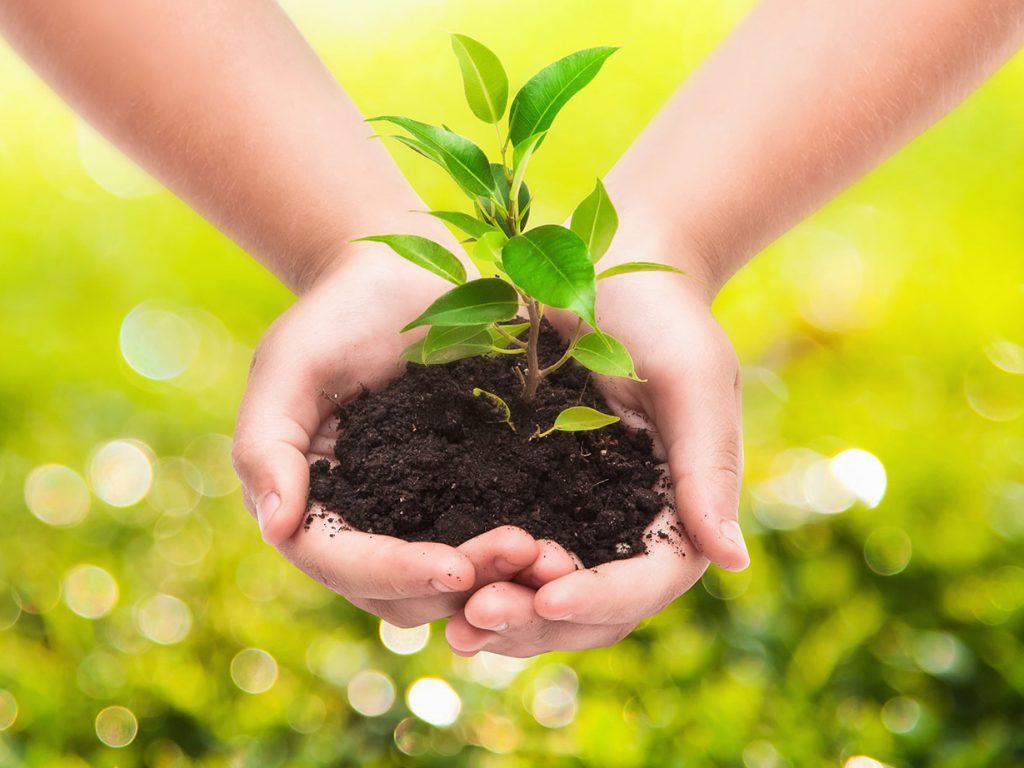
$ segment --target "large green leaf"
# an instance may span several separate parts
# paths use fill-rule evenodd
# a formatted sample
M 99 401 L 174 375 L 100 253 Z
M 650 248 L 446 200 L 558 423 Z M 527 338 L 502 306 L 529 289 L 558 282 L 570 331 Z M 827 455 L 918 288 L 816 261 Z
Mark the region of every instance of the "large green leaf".
M 497 123 L 503 116 L 507 102 L 508 90 L 508 80 L 504 69 L 496 55 L 485 46 L 472 38 L 458 34 L 452 34 L 452 46 L 459 63 L 463 78 L 466 98 L 472 112 L 480 119 L 489 123 Z
M 444 363 L 484 354 L 492 350 L 491 338 L 487 325 L 480 324 L 469 326 L 437 326 L 430 328 L 425 338 L 422 352 L 424 362 L 428 364 Z
M 544 225 L 512 238 L 504 246 L 502 252 L 503 267 L 514 283 L 526 293 L 544 304 L 573 311 L 592 325 L 596 326 L 595 313 L 596 284 L 594 268 L 583 240 L 570 230 L 558 225 Z
M 518 296 L 514 288 L 505 281 L 495 278 L 484 278 L 468 282 L 449 291 L 437 299 L 417 318 L 403 328 L 403 332 L 423 325 L 452 326 L 479 325 L 514 318 L 518 309 Z
M 607 414 L 585 406 L 574 406 L 565 409 L 557 416 L 554 425 L 544 432 L 537 432 L 533 437 L 543 437 L 555 431 L 563 431 L 570 432 L 595 430 L 620 421 L 619 417 Z
M 637 381 L 642 381 L 637 375 L 631 355 L 622 343 L 608 334 L 588 333 L 579 339 L 572 352 L 572 357 L 590 370 L 603 375 L 624 377 Z
M 592 261 L 596 263 L 607 251 L 617 229 L 618 219 L 616 212 L 602 182 L 598 179 L 594 189 L 578 206 L 573 213 L 570 226 L 586 243 L 591 255 Z
M 672 266 L 653 262 L 628 262 L 608 268 L 597 275 L 598 280 L 623 274 L 639 272 L 658 271 L 675 273 L 686 276 L 688 274 L 684 271 Z
M 459 259 L 444 247 L 426 238 L 413 235 L 381 235 L 358 238 L 353 242 L 366 241 L 383 242 L 398 254 L 409 261 L 432 272 L 457 285 L 465 284 L 466 276 L 465 268 Z
M 411 134 L 415 140 L 430 152 L 430 157 L 443 167 L 466 193 L 472 196 L 478 195 L 489 196 L 497 192 L 488 159 L 482 150 L 470 140 L 444 128 L 434 126 L 401 116 L 381 116 L 370 118 L 371 122 L 387 122 L 402 128 Z
M 514 146 L 518 145 L 528 138 L 549 128 L 558 112 L 570 99 L 593 79 L 605 61 L 617 48 L 611 47 L 598 47 L 578 51 L 557 61 L 541 70 L 522 87 L 513 100 L 509 115 L 509 136 Z
M 489 233 L 499 232 L 491 225 L 478 219 L 470 214 L 454 211 L 420 211 L 449 223 L 471 237 L 478 239 Z

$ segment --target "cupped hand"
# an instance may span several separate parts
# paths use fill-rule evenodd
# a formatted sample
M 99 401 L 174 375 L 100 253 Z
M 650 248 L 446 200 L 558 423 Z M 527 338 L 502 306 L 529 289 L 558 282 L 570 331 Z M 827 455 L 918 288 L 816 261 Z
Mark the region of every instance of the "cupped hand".
M 495 584 L 477 592 L 449 622 L 445 635 L 454 651 L 463 655 L 486 651 L 517 656 L 606 646 L 620 640 L 645 618 L 661 610 L 698 581 L 710 561 L 733 571 L 747 567 L 749 558 L 737 520 L 742 461 L 739 368 L 731 343 L 710 312 L 710 297 L 699 281 L 662 273 L 638 273 L 611 278 L 599 284 L 598 311 L 602 329 L 620 339 L 631 352 L 644 383 L 597 377 L 610 406 L 630 425 L 652 428 L 656 450 L 664 459 L 673 483 L 675 510 L 665 509 L 648 530 L 669 532 L 669 538 L 652 537 L 647 554 L 586 569 L 576 569 L 570 556 L 555 545 L 544 544 L 547 560 L 546 572 L 538 576 L 534 567 L 510 583 Z M 568 327 L 567 318 L 554 317 L 557 326 Z M 682 536 L 671 531 L 678 523 Z
M 334 531 L 316 520 L 304 531 L 311 460 L 333 456 L 336 404 L 357 396 L 363 387 L 378 387 L 400 372 L 399 353 L 411 340 L 397 331 L 443 291 L 447 284 L 369 243 L 355 243 L 268 330 L 257 348 L 238 418 L 233 449 L 234 464 L 241 479 L 245 505 L 258 520 L 264 539 L 277 547 L 295 565 L 359 607 L 400 626 L 413 626 L 452 614 L 483 584 L 512 578 L 536 560 L 539 545 L 524 531 L 510 527 L 493 530 L 455 548 L 437 543 L 416 543 L 349 530 Z

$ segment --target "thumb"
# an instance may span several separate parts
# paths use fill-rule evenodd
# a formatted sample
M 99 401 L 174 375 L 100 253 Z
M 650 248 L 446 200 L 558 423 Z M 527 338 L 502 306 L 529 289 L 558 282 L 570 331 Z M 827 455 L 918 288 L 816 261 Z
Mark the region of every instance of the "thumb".
M 330 409 L 329 402 L 316 397 L 308 375 L 303 375 L 301 365 L 278 358 L 271 343 L 257 350 L 238 415 L 232 452 L 233 463 L 241 481 L 244 500 L 250 512 L 257 518 L 264 540 L 276 546 L 294 534 L 305 515 L 309 484 L 309 465 L 306 457 L 313 438 Z
M 738 509 L 742 467 L 742 449 L 739 376 L 734 359 L 720 361 L 705 361 L 695 368 L 689 366 L 678 376 L 670 377 L 657 394 L 657 427 L 663 439 L 676 497 L 678 515 L 691 541 L 711 562 L 730 570 L 742 570 L 748 566 L 750 559 L 738 522 Z

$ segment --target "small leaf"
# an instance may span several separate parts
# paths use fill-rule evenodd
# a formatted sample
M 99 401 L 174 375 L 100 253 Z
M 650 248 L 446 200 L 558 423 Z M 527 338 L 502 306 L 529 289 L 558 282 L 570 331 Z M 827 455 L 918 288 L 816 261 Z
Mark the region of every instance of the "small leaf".
M 422 352 L 424 363 L 429 364 L 447 363 L 459 359 L 485 354 L 491 350 L 491 338 L 486 324 L 469 326 L 431 327 L 425 338 Z
M 626 347 L 619 341 L 608 334 L 588 333 L 579 339 L 571 354 L 573 358 L 590 370 L 603 375 L 624 377 L 637 381 L 643 381 L 636 373 L 633 361 Z
M 495 326 L 489 326 L 488 330 L 491 336 L 493 346 L 502 349 L 507 349 L 512 343 L 507 337 L 495 329 Z M 530 322 L 521 322 L 523 323 L 505 324 L 499 325 L 503 331 L 510 336 L 518 338 L 522 333 L 530 327 Z
M 454 226 L 472 238 L 479 239 L 488 233 L 494 233 L 498 231 L 491 225 L 465 213 L 453 211 L 418 211 L 438 218 Z
M 425 339 L 421 339 L 406 347 L 400 354 L 400 359 L 407 362 L 419 364 L 424 364 L 423 348 Z
M 509 136 L 512 143 L 517 146 L 533 135 L 547 130 L 560 110 L 570 99 L 593 79 L 605 61 L 617 49 L 612 47 L 598 47 L 578 51 L 557 61 L 541 70 L 522 87 L 513 100 L 509 116 Z
M 479 388 L 475 388 L 471 391 L 475 397 L 484 396 L 503 412 L 503 422 L 507 424 L 514 433 L 516 430 L 512 418 L 512 414 L 510 409 L 506 402 L 499 396 L 495 394 Z
M 607 414 L 585 406 L 573 406 L 562 411 L 557 417 L 553 426 L 544 432 L 539 431 L 533 436 L 539 438 L 544 437 L 555 431 L 563 431 L 570 432 L 595 430 L 620 421 L 619 417 Z
M 468 326 L 459 326 L 447 327 L 435 326 L 431 328 L 424 340 L 423 353 L 423 363 L 429 365 L 444 364 L 467 358 L 482 356 L 492 351 L 491 340 L 486 325 Z
M 595 311 L 596 290 L 594 269 L 585 244 L 577 235 L 564 227 L 556 225 L 543 225 L 511 239 L 502 248 L 502 262 L 504 269 L 515 284 L 533 298 L 553 307 L 571 310 L 593 326 L 596 326 Z
M 570 227 L 584 240 L 590 252 L 592 261 L 596 263 L 607 251 L 617 229 L 618 219 L 616 212 L 602 182 L 598 178 L 594 190 L 577 207 L 572 215 Z
M 669 272 L 675 273 L 686 276 L 687 273 L 673 266 L 650 262 L 627 262 L 610 268 L 603 271 L 596 276 L 598 280 L 623 274 L 638 272 L 654 271 Z
M 471 281 L 452 289 L 437 299 L 417 318 L 402 329 L 403 332 L 424 325 L 451 326 L 480 325 L 514 318 L 518 309 L 518 296 L 514 288 L 503 280 L 492 278 L 485 278 Z
M 368 241 L 381 242 L 389 246 L 399 255 L 411 262 L 457 285 L 465 283 L 466 273 L 463 265 L 456 256 L 442 246 L 426 238 L 413 235 L 381 235 L 358 238 L 352 242 Z
M 446 129 L 399 116 L 380 116 L 368 119 L 372 122 L 381 121 L 390 123 L 402 128 L 408 132 L 431 153 L 430 157 L 443 167 L 462 189 L 471 196 L 479 195 L 488 196 L 497 192 L 487 157 L 479 147 L 468 139 Z
M 452 34 L 452 46 L 459 63 L 463 78 L 466 98 L 472 112 L 480 119 L 489 123 L 497 123 L 503 116 L 507 102 L 508 90 L 508 79 L 503 67 L 496 55 L 485 46 L 477 41 L 464 35 Z
M 497 200 L 506 214 L 510 209 L 510 191 L 511 183 L 506 174 L 506 169 L 499 163 L 492 163 L 491 168 L 494 186 L 497 191 Z M 498 225 L 507 236 L 511 237 L 514 233 L 504 219 L 504 214 L 499 211 L 495 212 L 495 206 L 486 198 L 478 198 L 477 202 L 481 206 L 491 206 L 486 209 L 492 213 L 492 218 L 496 218 Z M 529 204 L 530 200 L 530 193 L 525 183 L 521 183 L 518 191 L 517 204 L 522 213 Z M 525 216 L 521 221 L 521 227 L 525 222 Z
M 507 239 L 503 232 L 495 229 L 479 238 L 471 253 L 471 258 L 482 276 L 496 276 L 504 274 L 501 264 L 501 250 Z
M 517 195 L 523 183 L 526 169 L 534 151 L 546 133 L 541 133 L 532 136 L 521 144 L 515 147 L 513 154 L 513 167 L 514 171 L 512 181 L 510 185 L 510 198 Z

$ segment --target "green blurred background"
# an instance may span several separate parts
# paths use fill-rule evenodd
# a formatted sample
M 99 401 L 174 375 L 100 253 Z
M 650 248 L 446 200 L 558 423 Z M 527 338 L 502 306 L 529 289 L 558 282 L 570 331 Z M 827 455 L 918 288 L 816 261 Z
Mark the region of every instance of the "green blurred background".
M 240 502 L 227 450 L 249 355 L 262 330 L 291 301 L 288 293 L 233 245 L 103 143 L 0 44 L 0 766 L 656 765 L 661 766 L 1024 766 L 1024 246 L 1024 57 L 1019 56 L 950 117 L 769 249 L 727 286 L 716 307 L 745 364 L 747 472 L 741 513 L 754 561 L 744 574 L 709 573 L 692 591 L 614 648 L 526 661 L 452 658 L 437 627 L 395 632 L 333 597 L 266 548 Z M 459 30 L 489 43 L 507 63 L 514 84 L 565 52 L 601 43 L 624 46 L 595 82 L 568 107 L 531 170 L 537 221 L 561 221 L 622 152 L 665 98 L 749 10 L 753 2 L 519 2 L 513 8 L 461 1 L 365 3 L 293 0 L 286 7 L 364 111 L 408 114 L 488 139 L 465 107 L 446 33 Z M 403 153 L 400 164 L 434 208 L 459 201 L 439 173 Z

